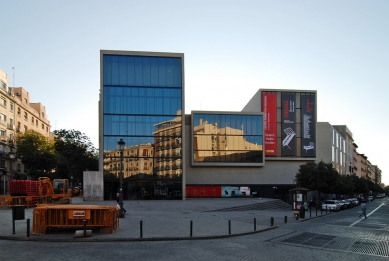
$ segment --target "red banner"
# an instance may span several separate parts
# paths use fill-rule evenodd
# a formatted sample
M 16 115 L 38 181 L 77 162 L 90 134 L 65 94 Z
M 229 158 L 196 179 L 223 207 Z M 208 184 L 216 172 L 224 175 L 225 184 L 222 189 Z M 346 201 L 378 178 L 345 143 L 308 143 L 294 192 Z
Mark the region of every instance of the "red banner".
M 277 93 L 262 93 L 262 111 L 264 114 L 264 124 L 265 146 L 265 156 L 277 156 Z
M 221 186 L 186 186 L 186 195 L 188 198 L 195 197 L 221 197 Z

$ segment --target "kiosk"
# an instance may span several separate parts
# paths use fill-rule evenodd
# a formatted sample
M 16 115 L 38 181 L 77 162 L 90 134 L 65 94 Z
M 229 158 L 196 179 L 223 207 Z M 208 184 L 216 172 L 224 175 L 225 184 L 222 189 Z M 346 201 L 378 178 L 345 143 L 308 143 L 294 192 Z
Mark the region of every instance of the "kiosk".
M 292 194 L 292 208 L 294 215 L 294 217 L 298 217 L 305 218 L 305 211 L 307 208 L 307 194 L 309 190 L 305 188 L 299 187 L 289 190 Z

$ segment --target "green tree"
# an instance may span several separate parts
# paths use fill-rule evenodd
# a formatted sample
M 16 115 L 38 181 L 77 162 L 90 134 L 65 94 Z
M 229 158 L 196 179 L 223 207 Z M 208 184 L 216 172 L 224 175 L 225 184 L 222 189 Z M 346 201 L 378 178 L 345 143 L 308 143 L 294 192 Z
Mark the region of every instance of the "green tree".
M 68 130 L 63 129 L 54 131 L 55 137 L 54 139 L 55 141 L 54 145 L 58 160 L 57 163 L 57 172 L 58 176 L 62 178 L 66 178 L 70 179 L 70 176 L 73 175 L 75 181 L 82 181 L 83 175 L 83 171 L 87 170 L 94 171 L 98 171 L 98 151 L 94 148 L 92 143 L 89 138 L 85 134 L 75 130 Z
M 33 130 L 28 130 L 23 133 L 19 133 L 16 137 L 16 142 L 17 146 L 16 153 L 16 157 L 21 160 L 27 169 L 30 175 L 34 178 L 41 176 L 51 176 L 52 172 L 56 165 L 56 156 L 54 146 L 54 142 L 48 138 L 37 132 Z

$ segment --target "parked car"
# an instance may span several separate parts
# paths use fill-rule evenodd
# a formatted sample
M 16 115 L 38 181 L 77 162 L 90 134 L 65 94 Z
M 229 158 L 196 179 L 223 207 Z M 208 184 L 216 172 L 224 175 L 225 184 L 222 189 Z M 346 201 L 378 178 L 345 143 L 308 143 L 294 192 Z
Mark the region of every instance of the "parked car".
M 336 200 L 338 201 L 340 205 L 340 209 L 343 210 L 348 208 L 348 206 L 345 200 L 340 199 Z
M 341 207 L 340 203 L 336 200 L 325 200 L 321 207 L 323 211 L 324 210 L 338 211 L 342 208 Z
M 359 200 L 356 198 L 350 198 L 350 201 L 351 199 L 354 203 L 356 207 L 357 206 L 360 205 Z
M 348 205 L 348 208 L 353 208 L 355 206 L 355 202 L 351 199 L 347 199 L 345 200 Z

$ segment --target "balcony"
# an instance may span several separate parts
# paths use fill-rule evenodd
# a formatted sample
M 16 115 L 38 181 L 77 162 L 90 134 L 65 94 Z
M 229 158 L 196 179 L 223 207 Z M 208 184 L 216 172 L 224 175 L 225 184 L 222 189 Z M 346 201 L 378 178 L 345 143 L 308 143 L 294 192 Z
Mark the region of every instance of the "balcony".
M 11 130 L 15 130 L 15 125 L 8 123 L 7 125 L 7 129 Z

